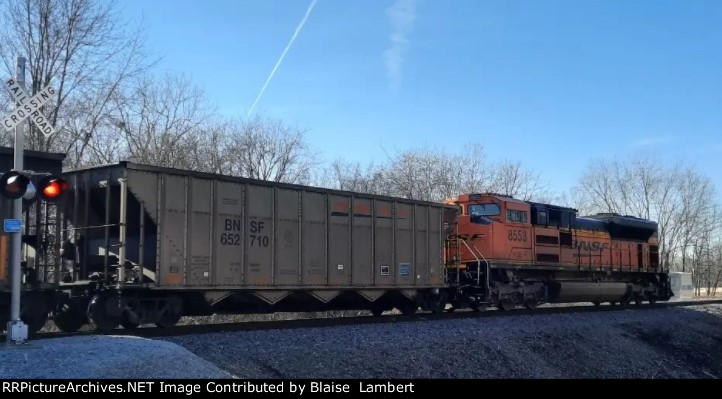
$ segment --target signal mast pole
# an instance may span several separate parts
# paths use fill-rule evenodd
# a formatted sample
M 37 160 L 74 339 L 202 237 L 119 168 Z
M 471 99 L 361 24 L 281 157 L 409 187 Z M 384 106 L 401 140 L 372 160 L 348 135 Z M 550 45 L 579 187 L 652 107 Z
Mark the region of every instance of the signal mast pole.
M 20 344 L 26 341 L 28 337 L 28 326 L 20 319 L 21 279 L 21 245 L 22 232 L 16 232 L 11 234 L 11 277 L 12 281 L 11 308 L 11 317 L 7 327 L 7 340 L 8 344 L 13 343 Z M 14 161 L 14 169 L 18 171 L 24 170 L 23 160 L 24 154 L 24 136 L 23 132 L 25 123 L 21 123 L 15 126 Z M 16 57 L 15 81 L 25 90 L 25 69 L 26 59 L 23 57 Z M 13 219 L 22 220 L 22 197 L 13 201 Z M 22 105 L 15 103 L 16 109 Z

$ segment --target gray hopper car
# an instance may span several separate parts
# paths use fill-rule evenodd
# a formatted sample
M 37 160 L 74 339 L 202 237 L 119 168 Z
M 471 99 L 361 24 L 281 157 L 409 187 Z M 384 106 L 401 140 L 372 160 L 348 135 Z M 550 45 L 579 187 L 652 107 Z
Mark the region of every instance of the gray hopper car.
M 56 323 L 64 330 L 74 330 L 85 322 L 85 309 L 91 322 L 105 331 L 121 324 L 128 329 L 147 322 L 169 327 L 182 316 L 229 312 L 311 311 L 341 309 L 366 309 L 378 313 L 395 307 L 408 314 L 420 306 L 428 308 L 440 301 L 440 289 L 446 286 L 442 255 L 444 243 L 458 212 L 454 206 L 240 178 L 123 162 L 63 173 L 70 186 L 63 208 L 63 257 L 68 273 L 60 287 L 66 298 L 55 315 Z

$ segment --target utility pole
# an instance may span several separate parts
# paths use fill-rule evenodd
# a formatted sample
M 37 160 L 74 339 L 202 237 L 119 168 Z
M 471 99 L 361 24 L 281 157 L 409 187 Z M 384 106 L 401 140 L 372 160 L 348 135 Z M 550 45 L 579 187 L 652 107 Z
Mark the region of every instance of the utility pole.
M 10 343 L 20 344 L 26 341 L 28 337 L 28 326 L 20 319 L 21 279 L 21 269 L 22 231 L 11 234 L 11 277 L 12 281 L 11 308 L 11 317 L 7 327 L 7 342 Z M 23 160 L 24 154 L 24 127 L 25 123 L 21 123 L 15 126 L 14 161 L 14 169 L 19 172 L 24 170 Z M 15 81 L 25 90 L 25 69 L 26 59 L 23 57 L 17 57 L 16 61 L 15 76 Z M 23 199 L 20 198 L 13 201 L 13 219 L 22 220 L 22 203 Z M 22 106 L 16 102 L 15 109 Z

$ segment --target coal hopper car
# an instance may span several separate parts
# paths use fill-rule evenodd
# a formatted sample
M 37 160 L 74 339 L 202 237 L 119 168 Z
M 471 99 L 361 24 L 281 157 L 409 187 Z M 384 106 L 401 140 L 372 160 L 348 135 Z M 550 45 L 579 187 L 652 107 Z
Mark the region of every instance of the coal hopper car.
M 69 332 L 89 322 L 102 330 L 136 327 L 144 322 L 171 327 L 184 315 L 205 315 L 215 313 L 244 313 L 362 309 L 378 314 L 393 307 L 410 314 L 420 307 L 439 311 L 446 305 L 443 247 L 458 212 L 458 206 L 369 195 L 121 162 L 63 173 L 70 187 L 63 205 L 62 260 L 72 272 L 59 288 L 64 298 L 55 315 L 56 325 Z

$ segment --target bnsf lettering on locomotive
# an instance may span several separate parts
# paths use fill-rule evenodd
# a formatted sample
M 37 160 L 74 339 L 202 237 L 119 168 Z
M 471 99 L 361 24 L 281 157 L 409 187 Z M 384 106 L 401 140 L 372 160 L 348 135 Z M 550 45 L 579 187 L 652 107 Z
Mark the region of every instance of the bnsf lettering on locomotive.
M 588 251 L 596 251 L 605 250 L 609 249 L 609 243 L 592 242 L 575 240 L 573 244 L 573 248 L 577 248 Z
M 459 234 L 457 235 L 453 234 L 448 236 L 449 238 L 447 239 L 451 240 L 458 239 L 465 241 L 470 240 L 475 240 L 480 238 L 484 236 L 485 235 L 480 233 L 476 233 L 470 236 L 469 238 L 469 234 Z

